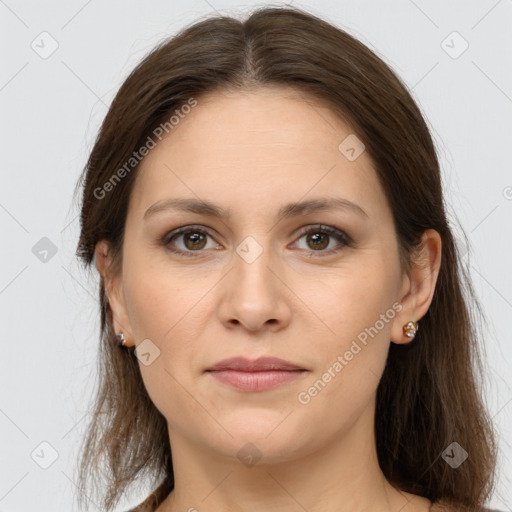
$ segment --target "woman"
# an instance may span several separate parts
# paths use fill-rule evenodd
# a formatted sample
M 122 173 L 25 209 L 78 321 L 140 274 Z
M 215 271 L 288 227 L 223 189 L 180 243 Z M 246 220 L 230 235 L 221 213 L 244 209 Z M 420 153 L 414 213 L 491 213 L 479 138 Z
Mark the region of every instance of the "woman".
M 100 273 L 101 329 L 100 382 L 81 463 L 82 503 L 90 499 L 89 480 L 105 483 L 101 509 L 111 511 L 138 477 L 150 477 L 154 491 L 137 509 L 160 512 L 249 510 L 376 511 L 480 510 L 493 488 L 496 454 L 493 431 L 478 388 L 472 362 L 478 361 L 477 340 L 468 301 L 473 298 L 470 282 L 462 268 L 445 211 L 438 160 L 427 125 L 406 88 L 385 63 L 349 34 L 297 8 L 262 8 L 242 22 L 226 16 L 202 20 L 155 48 L 126 79 L 109 109 L 84 172 L 79 256 Z M 98 465 L 107 467 L 102 481 Z

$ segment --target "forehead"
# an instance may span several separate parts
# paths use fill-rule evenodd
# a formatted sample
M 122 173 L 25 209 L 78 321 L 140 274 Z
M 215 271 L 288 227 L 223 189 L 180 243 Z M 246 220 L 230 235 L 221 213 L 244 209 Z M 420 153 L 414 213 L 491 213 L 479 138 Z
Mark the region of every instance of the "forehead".
M 369 209 L 383 207 L 384 194 L 380 188 L 372 162 L 364 150 L 356 159 L 350 159 L 342 152 L 345 148 L 344 141 L 351 141 L 355 135 L 349 126 L 325 103 L 309 95 L 289 87 L 274 87 L 240 91 L 220 91 L 196 98 L 197 104 L 180 117 L 179 121 L 144 159 L 139 166 L 133 198 L 133 206 L 138 209 L 146 208 L 152 203 L 165 198 L 180 196 L 204 198 L 215 196 L 218 202 L 261 208 L 271 200 L 296 201 L 305 196 L 336 195 L 367 204 Z

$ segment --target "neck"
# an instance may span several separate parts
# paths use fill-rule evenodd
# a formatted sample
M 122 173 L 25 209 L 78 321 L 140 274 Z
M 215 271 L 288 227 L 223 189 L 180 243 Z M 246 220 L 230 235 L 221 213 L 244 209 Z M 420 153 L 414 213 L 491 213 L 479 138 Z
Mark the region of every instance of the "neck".
M 156 512 L 198 511 L 233 512 L 278 510 L 282 512 L 296 512 L 300 510 L 311 512 L 355 512 L 371 510 L 375 512 L 427 512 L 431 505 L 429 500 L 396 489 L 387 481 L 379 467 L 373 431 L 373 408 L 369 407 L 346 433 L 333 432 L 333 438 L 319 447 L 303 448 L 297 454 L 280 460 L 276 456 L 271 463 L 263 463 L 264 459 L 251 466 L 242 464 L 239 460 L 227 457 L 214 451 L 211 447 L 195 444 L 175 430 L 169 429 L 172 452 L 175 488 Z M 262 446 L 264 441 L 254 441 L 255 445 Z

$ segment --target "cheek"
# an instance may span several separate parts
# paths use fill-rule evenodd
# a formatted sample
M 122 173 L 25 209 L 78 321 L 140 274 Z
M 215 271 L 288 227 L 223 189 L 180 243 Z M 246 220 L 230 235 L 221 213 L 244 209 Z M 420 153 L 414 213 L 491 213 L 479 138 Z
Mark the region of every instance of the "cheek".
M 333 316 L 331 323 L 336 333 L 328 336 L 318 346 L 318 362 L 314 373 L 299 391 L 297 400 L 306 415 L 320 418 L 327 410 L 336 413 L 338 420 L 332 422 L 329 428 L 333 436 L 343 424 L 348 427 L 356 421 L 373 400 L 386 363 L 389 346 L 389 332 L 395 311 L 391 308 L 382 308 L 380 300 L 348 301 L 340 298 L 340 305 L 337 319 Z
M 333 273 L 329 276 L 322 276 L 321 285 L 314 294 L 309 293 L 311 306 L 329 329 L 329 335 L 334 340 L 338 340 L 337 348 L 342 348 L 348 342 L 370 329 L 377 323 L 377 329 L 384 337 L 388 335 L 391 328 L 391 321 L 395 314 L 393 306 L 396 299 L 395 294 L 396 285 L 393 270 L 385 271 L 386 267 L 379 266 L 361 265 L 358 269 L 354 266 L 342 275 Z M 384 323 L 378 321 L 385 315 Z
M 134 337 L 137 344 L 148 338 L 156 347 L 155 352 L 158 356 L 151 365 L 138 364 L 149 392 L 156 405 L 161 392 L 165 396 L 176 396 L 181 391 L 177 381 L 188 387 L 193 376 L 191 369 L 201 351 L 200 344 L 207 320 L 211 315 L 204 309 L 208 307 L 208 301 L 204 291 L 211 287 L 205 287 L 203 281 L 161 268 L 150 267 L 141 272 L 135 272 L 126 287 L 127 307 Z
M 175 332 L 180 330 L 180 326 L 189 322 L 194 315 L 194 310 L 204 292 L 200 283 L 186 280 L 175 272 L 157 267 L 150 267 L 144 270 L 138 270 L 131 273 L 131 277 L 126 286 L 126 298 L 127 308 L 135 338 L 140 341 L 146 338 L 154 339 L 159 346 L 168 338 L 172 338 Z
M 161 337 L 162 331 L 166 325 L 169 327 L 172 321 L 176 303 L 176 290 L 169 290 L 157 280 L 143 274 L 137 274 L 137 277 L 126 288 L 126 300 L 128 312 L 134 336 L 136 341 L 141 341 L 146 338 L 154 339 L 157 344 Z
M 340 398 L 349 402 L 355 407 L 371 395 L 376 389 L 384 368 L 389 348 L 391 328 L 399 306 L 395 299 L 394 293 L 396 284 L 393 280 L 393 272 L 383 272 L 380 266 L 365 266 L 357 270 L 352 267 L 350 275 L 342 276 L 331 276 L 328 289 L 313 296 L 316 311 L 323 321 L 322 328 L 323 335 L 319 339 L 318 347 L 319 363 L 315 377 L 322 381 L 317 384 L 321 388 L 326 383 L 320 402 Z
M 157 348 L 151 348 L 151 362 L 147 365 L 139 360 L 139 366 L 144 385 L 154 405 L 172 425 L 180 418 L 176 416 L 176 412 L 188 411 L 189 418 L 200 417 L 201 411 L 197 403 L 185 390 L 192 389 L 190 362 L 198 348 L 194 344 L 199 336 L 200 323 L 201 307 L 193 307 L 198 301 L 198 292 L 177 282 L 164 273 L 146 270 L 145 272 L 131 273 L 137 277 L 132 279 L 126 287 L 127 307 L 134 336 L 137 344 L 148 338 Z

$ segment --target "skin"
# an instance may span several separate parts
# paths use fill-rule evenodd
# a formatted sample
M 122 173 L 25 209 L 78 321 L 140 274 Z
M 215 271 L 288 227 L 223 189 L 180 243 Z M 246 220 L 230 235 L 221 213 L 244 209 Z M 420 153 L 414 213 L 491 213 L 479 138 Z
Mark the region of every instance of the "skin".
M 167 419 L 176 486 L 157 512 L 255 511 L 278 510 L 286 512 L 428 511 L 431 501 L 391 487 L 378 466 L 374 436 L 375 395 L 391 342 L 399 344 L 409 342 L 401 326 L 426 314 L 432 299 L 440 265 L 441 239 L 434 229 L 424 232 L 422 250 L 407 275 L 400 267 L 392 214 L 367 152 L 350 162 L 337 147 L 353 131 L 325 106 L 287 87 L 248 90 L 216 92 L 198 99 L 198 104 L 142 161 L 130 202 L 125 231 L 122 271 L 116 275 L 107 272 L 111 259 L 106 241 L 97 243 L 96 265 L 104 280 L 117 332 L 123 332 L 130 347 L 149 338 L 161 353 L 149 366 L 139 363 L 144 383 L 154 404 Z M 204 370 L 221 360 L 238 354 L 252 359 L 264 355 L 278 356 L 309 370 L 296 380 L 264 392 L 243 392 L 220 383 Z M 340 371 L 308 404 L 298 402 L 298 394 L 313 385 L 350 347 L 353 340 L 391 309 L 395 314 Z M 283 204 L 320 197 L 342 197 L 358 204 L 368 216 L 345 210 L 326 210 L 276 222 L 276 213 Z M 228 220 L 174 210 L 162 211 L 142 220 L 147 209 L 159 200 L 180 197 L 210 200 L 233 212 Z M 158 240 L 175 229 L 194 224 L 209 232 L 205 240 L 179 235 L 169 246 L 192 254 L 191 258 L 172 253 Z M 350 236 L 354 243 L 347 245 L 320 231 L 320 241 L 299 231 L 318 224 L 336 227 Z M 263 252 L 250 264 L 235 251 L 247 236 L 254 237 Z M 254 444 L 262 458 L 250 468 L 236 454 L 249 442 Z M 392 309 L 393 303 L 402 306 L 399 312 Z

